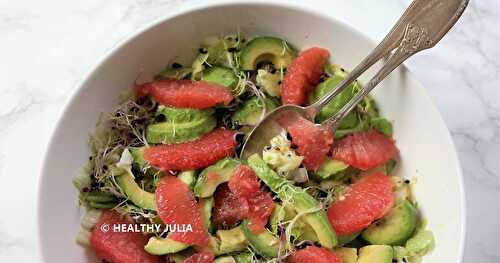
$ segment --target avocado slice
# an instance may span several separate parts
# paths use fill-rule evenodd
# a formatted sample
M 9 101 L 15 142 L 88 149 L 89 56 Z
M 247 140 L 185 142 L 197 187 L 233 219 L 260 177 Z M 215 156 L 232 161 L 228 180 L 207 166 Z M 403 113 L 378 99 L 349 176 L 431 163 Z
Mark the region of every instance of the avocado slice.
M 213 197 L 209 197 L 207 198 L 200 198 L 198 202 L 199 206 L 200 207 L 201 207 L 202 216 L 204 224 L 205 229 L 209 232 L 212 232 L 212 229 L 216 226 L 212 223 L 211 218 L 212 210 L 214 205 L 214 201 Z
M 321 209 L 314 211 L 315 209 L 320 207 L 319 202 L 301 188 L 294 186 L 283 177 L 280 176 L 266 164 L 258 154 L 254 154 L 248 158 L 248 164 L 255 172 L 260 179 L 274 192 L 283 200 L 290 200 L 293 204 L 293 206 L 297 213 L 302 214 L 303 220 L 311 226 L 316 234 L 321 245 L 328 248 L 332 248 L 337 245 L 337 238 L 335 233 L 329 222 L 325 211 Z
M 197 252 L 198 251 L 205 251 L 214 253 L 215 256 L 221 255 L 219 248 L 219 240 L 215 237 L 211 235 L 209 235 L 209 241 L 207 245 L 201 247 L 199 246 L 196 247 Z
M 248 220 L 244 220 L 241 225 L 244 234 L 246 238 L 250 244 L 258 254 L 266 258 L 273 258 L 277 257 L 279 248 L 280 242 L 277 236 L 273 235 L 269 230 L 265 229 L 261 234 L 255 235 L 248 227 Z
M 177 177 L 179 179 L 187 185 L 190 190 L 193 190 L 194 185 L 196 181 L 196 171 L 194 170 L 187 170 L 189 171 L 184 171 L 178 174 Z
M 357 248 L 340 247 L 333 250 L 333 251 L 336 255 L 340 257 L 342 263 L 356 263 L 358 258 L 357 252 Z
M 214 259 L 213 263 L 237 263 L 235 259 L 231 256 L 220 256 L 222 257 L 218 257 Z
M 434 248 L 435 242 L 434 237 L 431 231 L 425 230 L 418 230 L 417 233 L 406 242 L 405 247 L 406 250 L 410 256 L 423 256 L 427 253 Z
M 253 254 L 249 252 L 242 252 L 244 253 L 240 253 L 233 256 L 237 263 L 252 263 L 253 261 Z
M 263 88 L 265 92 L 271 96 L 276 97 L 280 97 L 281 93 L 280 85 L 281 79 L 280 73 L 276 72 L 277 73 L 271 73 L 266 70 L 262 69 L 257 70 L 256 83 L 258 86 Z
M 359 255 L 357 263 L 392 263 L 393 257 L 393 250 L 391 246 L 383 245 L 369 245 L 362 247 L 359 251 Z
M 418 219 L 417 211 L 409 201 L 405 200 L 398 205 L 394 207 L 380 220 L 374 223 L 362 232 L 362 238 L 371 244 L 384 245 L 402 245 L 411 237 L 415 230 Z
M 342 246 L 356 239 L 360 234 L 360 232 L 358 232 L 344 236 L 338 236 L 338 245 L 341 246 Z
M 214 111 L 210 109 L 208 110 L 186 109 L 179 109 L 167 107 L 163 107 L 158 110 L 157 115 L 161 115 L 165 116 L 167 120 L 163 122 L 151 124 L 146 127 L 146 140 L 150 143 L 156 143 L 171 144 L 194 140 L 198 138 L 202 135 L 211 131 L 216 125 L 216 118 L 212 115 Z
M 240 65 L 242 70 L 255 70 L 257 66 L 260 62 L 271 62 L 276 69 L 285 68 L 291 63 L 295 56 L 295 52 L 291 49 L 287 42 L 279 38 L 265 36 L 263 37 L 257 37 L 248 42 L 242 49 L 240 53 Z
M 341 176 L 342 178 L 342 172 L 346 170 L 349 166 L 349 165 L 341 161 L 331 159 L 327 158 L 323 163 L 318 170 L 312 173 L 312 177 L 317 180 L 320 181 L 331 179 L 340 179 Z
M 261 119 L 262 115 L 263 107 L 262 103 L 260 99 L 256 97 L 252 97 L 252 98 L 244 102 L 242 106 L 234 113 L 231 119 L 233 124 L 246 125 L 250 125 L 252 126 L 257 124 Z M 265 97 L 264 101 L 266 108 L 266 114 L 273 110 L 278 106 L 276 102 L 272 99 Z
M 324 121 L 330 117 L 334 115 L 346 104 L 351 100 L 356 93 L 358 88 L 357 86 L 357 82 L 353 82 L 343 91 L 339 94 L 320 111 L 316 117 L 316 121 L 320 123 Z M 337 86 L 344 78 L 344 77 L 336 73 L 335 75 L 327 79 L 318 85 L 310 94 L 309 101 L 311 104 L 317 101 Z M 351 128 L 355 127 L 358 122 L 358 119 L 355 112 L 353 111 L 346 116 L 342 121 L 339 127 L 341 129 Z
M 239 81 L 238 77 L 236 76 L 232 70 L 227 68 L 221 67 L 212 67 L 208 69 L 207 69 L 202 72 L 202 80 L 206 81 L 207 82 L 217 84 L 225 87 L 233 91 L 236 87 Z
M 225 158 L 210 166 L 204 169 L 200 174 L 198 178 L 194 187 L 194 192 L 196 196 L 200 198 L 204 198 L 212 196 L 217 186 L 225 182 L 227 182 L 232 175 L 234 170 L 240 163 L 237 159 L 231 158 Z M 215 177 L 211 176 L 208 176 L 209 174 L 216 175 Z
M 163 239 L 155 236 L 149 238 L 149 242 L 145 245 L 144 250 L 150 254 L 155 255 L 162 255 L 179 252 L 189 247 L 189 245 L 169 238 L 168 237 Z
M 146 161 L 144 159 L 144 151 L 145 147 L 131 147 L 130 146 L 129 151 L 133 158 L 133 162 L 142 167 L 146 164 Z
M 278 230 L 278 224 L 281 222 L 289 222 L 293 220 L 297 214 L 295 208 L 289 203 L 284 202 L 282 205 L 276 204 L 271 215 L 269 222 L 270 222 L 271 232 L 276 235 Z M 291 231 L 291 235 L 298 240 L 307 240 L 315 242 L 319 240 L 314 230 L 309 224 L 305 222 L 303 218 L 299 218 L 295 220 L 295 221 Z
M 248 246 L 248 242 L 241 226 L 236 227 L 228 230 L 218 230 L 216 233 L 217 238 L 220 240 L 220 244 L 219 249 L 221 254 L 225 254 L 228 253 L 241 251 L 245 250 Z
M 161 71 L 157 74 L 154 76 L 155 80 L 168 79 L 183 79 L 187 77 L 192 72 L 192 68 L 186 67 L 174 68 L 176 67 L 167 67 Z
M 116 181 L 118 185 L 130 201 L 131 201 L 136 205 L 142 208 L 150 210 L 156 210 L 155 198 L 153 193 L 148 192 L 142 189 L 135 181 L 132 173 L 128 168 L 124 173 L 115 176 Z
M 269 219 L 270 228 L 272 233 L 276 235 L 277 235 L 278 231 L 278 227 L 279 223 L 285 220 L 285 213 L 286 213 L 282 205 L 276 203 L 274 207 L 273 211 Z

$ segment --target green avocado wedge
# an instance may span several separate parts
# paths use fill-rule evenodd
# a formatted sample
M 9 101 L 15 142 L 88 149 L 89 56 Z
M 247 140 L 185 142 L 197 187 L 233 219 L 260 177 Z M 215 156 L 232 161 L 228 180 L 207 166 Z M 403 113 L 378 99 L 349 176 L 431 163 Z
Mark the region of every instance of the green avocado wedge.
M 142 189 L 135 181 L 131 172 L 128 168 L 125 172 L 115 177 L 117 183 L 121 189 L 125 194 L 129 200 L 139 207 L 150 210 L 156 210 L 155 198 L 153 193 L 148 192 Z
M 212 210 L 214 206 L 214 201 L 213 197 L 209 197 L 207 198 L 201 198 L 198 200 L 198 204 L 201 210 L 202 214 L 203 223 L 205 228 L 208 232 L 212 232 L 215 227 L 211 220 L 212 212 Z
M 333 252 L 341 259 L 342 263 L 356 263 L 358 258 L 357 252 L 357 248 L 339 247 L 333 250 Z
M 179 252 L 189 247 L 187 244 L 173 240 L 168 238 L 164 238 L 164 239 L 153 236 L 149 240 L 147 244 L 145 245 L 144 250 L 150 254 L 155 255 L 162 255 Z
M 254 171 L 259 178 L 274 192 L 279 196 L 281 200 L 291 202 L 297 213 L 301 215 L 305 222 L 309 224 L 314 230 L 321 245 L 327 248 L 334 248 L 338 243 L 336 235 L 328 220 L 326 213 L 318 201 L 302 189 L 293 185 L 283 177 L 280 176 L 266 164 L 258 154 L 254 154 L 248 158 L 248 164 Z
M 391 246 L 383 245 L 370 245 L 362 247 L 359 251 L 359 255 L 358 259 L 356 263 L 392 263 L 393 257 L 393 250 Z
M 277 257 L 279 248 L 279 244 L 280 242 L 277 236 L 273 235 L 270 231 L 266 229 L 262 233 L 255 235 L 248 227 L 248 220 L 244 220 L 241 225 L 244 234 L 246 238 L 250 244 L 255 250 L 258 254 L 266 258 L 273 258 Z
M 320 123 L 337 113 L 347 102 L 349 102 L 356 93 L 358 83 L 354 82 L 338 95 L 319 112 L 315 120 Z M 326 94 L 337 86 L 345 77 L 335 74 L 335 75 L 327 79 L 321 83 L 314 89 L 309 98 L 309 101 L 311 104 L 317 101 Z M 351 128 L 357 125 L 358 120 L 356 115 L 354 111 L 347 115 L 341 123 L 339 127 L 340 129 Z
M 204 70 L 202 74 L 202 80 L 211 83 L 220 85 L 225 87 L 232 91 L 235 89 L 239 81 L 238 77 L 236 76 L 232 70 L 227 68 L 221 67 L 211 67 L 211 68 Z
M 246 125 L 251 125 L 251 126 L 255 125 L 260 121 L 262 117 L 262 113 L 264 109 L 263 104 L 257 97 L 252 97 L 252 98 L 244 102 L 241 108 L 238 109 L 233 115 L 231 119 L 233 124 Z M 276 102 L 270 98 L 266 97 L 264 100 L 265 108 L 267 113 L 273 110 L 278 106 Z
M 225 255 L 226 256 L 221 256 L 214 259 L 213 263 L 237 263 L 235 259 L 234 260 L 233 256 Z
M 263 37 L 257 37 L 248 42 L 242 49 L 240 53 L 240 66 L 242 70 L 255 70 L 260 62 L 271 62 L 276 69 L 285 68 L 291 63 L 295 56 L 295 52 L 291 50 L 289 45 L 284 40 L 274 37 L 265 36 Z
M 225 254 L 228 253 L 241 251 L 245 250 L 248 246 L 248 242 L 241 225 L 236 227 L 228 230 L 218 230 L 216 233 L 217 238 L 220 240 L 220 244 L 219 249 L 221 254 Z
M 404 244 L 413 234 L 416 228 L 418 220 L 417 211 L 409 201 L 405 200 L 398 205 L 394 207 L 380 220 L 374 223 L 364 230 L 361 235 L 363 239 L 367 241 L 371 244 L 382 245 L 388 245 L 399 246 Z
M 213 110 L 180 109 L 164 107 L 156 114 L 165 116 L 166 120 L 162 122 L 151 124 L 146 127 L 146 139 L 149 143 L 158 144 L 160 143 L 165 144 L 169 144 L 180 143 L 197 139 L 204 134 L 209 132 L 215 128 L 216 124 L 216 120 L 213 115 Z
M 204 169 L 199 175 L 193 190 L 196 196 L 200 198 L 204 198 L 212 196 L 215 191 L 217 186 L 225 182 L 227 182 L 232 175 L 234 170 L 240 163 L 237 159 L 231 158 L 225 158 L 210 166 Z

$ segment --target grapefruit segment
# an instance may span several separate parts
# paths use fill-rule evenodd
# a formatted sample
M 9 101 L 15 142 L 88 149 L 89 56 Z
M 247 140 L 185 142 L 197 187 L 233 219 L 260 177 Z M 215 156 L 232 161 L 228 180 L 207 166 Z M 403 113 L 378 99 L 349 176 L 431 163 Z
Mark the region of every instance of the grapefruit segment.
M 219 128 L 209 133 L 196 140 L 178 144 L 160 145 L 149 147 L 144 150 L 144 159 L 154 166 L 163 171 L 173 170 L 178 171 L 193 170 L 203 168 L 216 162 L 217 161 L 229 156 L 232 156 L 237 145 L 234 131 Z
M 280 117 L 279 122 L 282 127 L 283 127 L 288 131 L 292 138 L 292 144 L 293 144 L 299 147 L 295 151 L 300 155 L 304 157 L 303 164 L 307 169 L 315 171 L 320 167 L 331 148 L 333 141 L 333 133 L 329 130 L 315 124 L 296 114 L 287 114 Z
M 205 231 L 202 216 L 195 198 L 193 194 L 189 189 L 186 184 L 176 177 L 169 175 L 165 175 L 161 180 L 155 192 L 155 196 L 158 213 L 162 221 L 166 224 L 182 226 L 190 225 L 193 231 L 180 232 L 182 231 L 172 232 L 169 237 L 177 241 L 189 244 L 202 246 L 208 244 L 209 239 L 207 232 Z
M 219 228 L 230 227 L 234 226 L 242 220 L 248 216 L 249 206 L 247 200 L 243 198 L 238 196 L 231 191 L 226 183 L 218 186 L 214 194 L 214 202 L 213 219 L 215 223 Z
M 159 257 L 148 254 L 144 249 L 144 248 L 149 238 L 138 232 L 116 232 L 112 229 L 114 225 L 131 224 L 135 224 L 131 220 L 127 220 L 115 211 L 107 210 L 102 215 L 91 234 L 90 240 L 90 244 L 99 259 L 103 259 L 109 262 L 138 263 L 157 263 L 161 262 Z M 110 231 L 105 231 L 107 229 Z
M 230 177 L 228 185 L 231 191 L 235 194 L 243 198 L 248 198 L 252 196 L 256 192 L 260 190 L 260 184 L 256 175 L 251 168 L 246 165 L 239 165 L 235 170 L 232 176 Z
M 396 156 L 398 152 L 394 142 L 391 138 L 384 135 L 375 130 L 371 130 L 364 132 L 359 132 L 350 134 L 334 143 L 332 149 L 332 159 L 339 160 L 361 170 L 365 170 L 373 168 L 383 164 Z
M 305 248 L 295 251 L 288 259 L 287 263 L 302 263 L 306 262 L 323 263 L 343 263 L 340 259 L 335 253 L 331 251 L 326 248 L 313 246 L 309 246 Z
M 165 79 L 163 80 L 155 81 L 142 84 L 136 86 L 136 93 L 138 97 L 150 95 L 159 103 L 163 105 L 179 108 L 188 108 L 203 109 L 212 107 L 218 104 L 228 105 L 233 99 L 231 92 L 223 86 L 216 84 L 200 81 L 169 79 Z
M 201 252 L 194 254 L 184 260 L 183 263 L 212 263 L 214 260 L 215 255 L 211 252 Z
M 336 232 L 339 236 L 346 236 L 360 231 L 368 226 L 374 221 L 383 217 L 389 211 L 393 204 L 392 183 L 391 179 L 383 173 L 377 173 L 365 177 L 354 183 L 345 193 L 341 198 L 330 205 L 328 212 L 329 221 Z
M 323 68 L 327 62 L 329 57 L 329 52 L 325 49 L 313 47 L 301 52 L 298 57 L 294 59 L 287 69 L 281 88 L 281 96 L 283 104 L 293 104 L 302 105 L 306 102 L 307 94 L 310 91 L 319 83 Z

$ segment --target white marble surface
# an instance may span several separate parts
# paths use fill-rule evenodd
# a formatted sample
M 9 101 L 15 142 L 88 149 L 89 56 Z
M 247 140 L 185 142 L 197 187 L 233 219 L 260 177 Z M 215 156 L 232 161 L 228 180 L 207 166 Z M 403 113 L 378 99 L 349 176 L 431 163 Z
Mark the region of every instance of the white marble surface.
M 0 262 L 33 262 L 37 252 L 36 211 L 37 187 L 42 157 L 49 138 L 64 103 L 86 71 L 120 40 L 146 24 L 181 6 L 188 4 L 193 0 L 129 0 L 113 1 L 95 0 L 77 1 L 55 0 L 45 1 L 31 0 L 0 0 L 0 208 Z M 414 58 L 407 65 L 424 85 L 442 114 L 453 135 L 464 170 L 467 197 L 468 223 L 465 262 L 489 263 L 500 262 L 500 252 L 497 239 L 500 234 L 500 118 L 500 29 L 500 2 L 496 0 L 473 0 L 459 25 L 437 47 Z M 410 0 L 373 1 L 369 0 L 345 1 L 318 2 L 316 6 L 347 22 L 376 39 L 380 39 L 397 18 Z

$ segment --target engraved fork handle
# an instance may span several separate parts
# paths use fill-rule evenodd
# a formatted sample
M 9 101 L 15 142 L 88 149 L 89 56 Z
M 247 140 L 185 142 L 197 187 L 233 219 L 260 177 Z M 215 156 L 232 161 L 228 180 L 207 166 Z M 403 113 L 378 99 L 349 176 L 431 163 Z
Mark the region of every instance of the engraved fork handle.
M 468 4 L 469 0 L 414 0 L 391 30 L 376 48 L 342 81 L 331 91 L 315 103 L 305 108 L 309 115 L 313 117 L 336 96 L 339 94 L 368 69 L 384 57 L 390 56 L 385 64 L 363 88 L 357 93 L 353 99 L 349 102 L 336 114 L 322 124 L 330 126 L 334 129 L 336 129 L 340 121 L 378 84 L 391 72 L 407 59 L 419 51 L 433 47 L 447 33 L 460 17 Z

